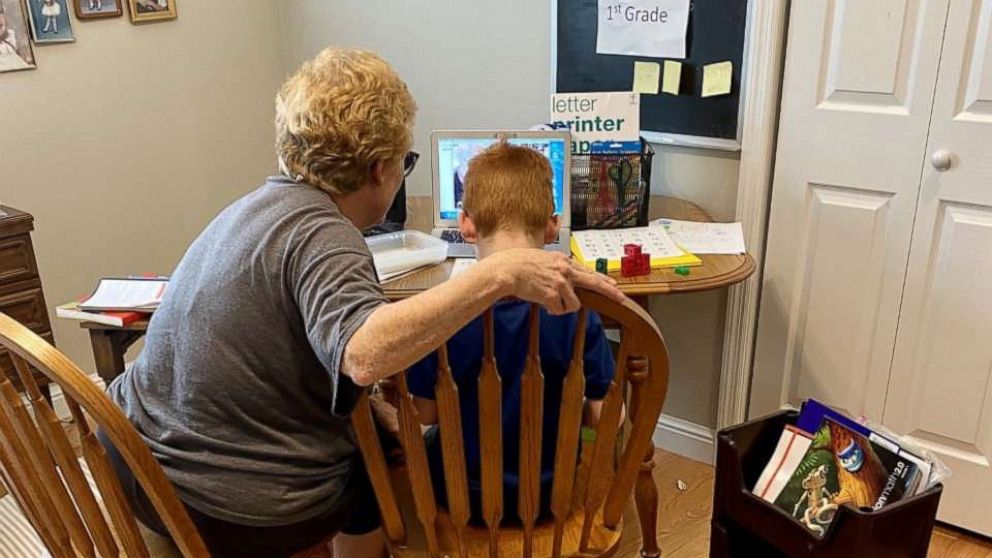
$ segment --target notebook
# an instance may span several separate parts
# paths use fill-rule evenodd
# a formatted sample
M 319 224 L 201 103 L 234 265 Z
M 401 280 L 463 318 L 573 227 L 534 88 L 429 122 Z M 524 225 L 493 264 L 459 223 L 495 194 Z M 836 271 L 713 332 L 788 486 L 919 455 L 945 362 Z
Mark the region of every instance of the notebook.
M 621 270 L 621 262 L 624 244 L 640 244 L 644 253 L 650 254 L 651 268 L 662 268 L 700 265 L 703 261 L 693 254 L 684 250 L 675 243 L 664 228 L 657 227 L 639 227 L 620 229 L 597 229 L 572 232 L 572 254 L 581 264 L 594 269 L 597 258 L 604 258 L 608 260 L 608 271 L 617 271 Z

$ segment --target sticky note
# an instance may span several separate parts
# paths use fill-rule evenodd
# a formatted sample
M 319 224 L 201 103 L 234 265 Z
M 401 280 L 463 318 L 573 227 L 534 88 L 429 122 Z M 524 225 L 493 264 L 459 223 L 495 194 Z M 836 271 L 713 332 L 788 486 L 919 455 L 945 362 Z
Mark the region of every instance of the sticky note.
M 664 60 L 664 69 L 662 85 L 662 92 L 674 95 L 679 95 L 681 74 L 682 70 L 682 63 L 670 60 Z
M 704 66 L 704 71 L 701 97 L 706 97 L 729 94 L 731 90 L 732 78 L 732 61 L 725 61 Z
M 637 93 L 657 95 L 659 90 L 660 66 L 658 63 L 636 61 L 634 67 L 633 92 Z

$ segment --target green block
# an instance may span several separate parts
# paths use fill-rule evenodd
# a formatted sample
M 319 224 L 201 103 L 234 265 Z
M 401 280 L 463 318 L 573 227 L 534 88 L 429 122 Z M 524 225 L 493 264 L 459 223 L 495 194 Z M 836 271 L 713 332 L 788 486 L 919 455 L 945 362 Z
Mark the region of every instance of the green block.
M 689 267 L 685 266 L 679 266 L 674 269 L 675 273 L 679 275 L 686 276 L 690 275 L 690 271 Z
M 596 430 L 588 427 L 581 427 L 581 440 L 584 442 L 591 442 L 595 441 L 596 437 Z

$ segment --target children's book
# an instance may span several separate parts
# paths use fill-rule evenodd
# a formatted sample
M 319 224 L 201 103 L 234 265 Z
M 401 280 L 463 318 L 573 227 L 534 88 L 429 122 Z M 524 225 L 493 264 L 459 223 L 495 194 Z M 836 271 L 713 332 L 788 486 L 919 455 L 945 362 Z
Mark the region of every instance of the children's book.
M 914 463 L 920 471 L 919 479 L 913 493 L 923 492 L 932 485 L 929 480 L 932 468 L 932 464 L 925 459 L 904 448 L 893 439 L 872 430 L 862 423 L 850 418 L 843 414 L 814 399 L 809 399 L 803 404 L 801 412 L 795 426 L 806 433 L 813 434 L 819 430 L 827 418 L 864 437 L 868 438 L 871 442 Z
M 827 417 L 812 439 L 811 445 L 783 489 L 773 503 L 797 520 L 816 536 L 823 537 L 841 505 L 848 503 L 858 508 L 879 509 L 914 493 L 920 471 L 915 463 L 882 445 L 872 442 L 858 431 Z
M 659 268 L 700 265 L 703 260 L 679 247 L 662 227 L 636 227 L 621 229 L 600 229 L 571 231 L 571 250 L 574 257 L 582 264 L 595 270 L 596 260 L 601 258 L 608 259 L 608 271 L 619 271 L 621 267 L 621 259 L 624 255 L 622 247 L 626 244 L 640 244 L 644 253 L 650 254 L 651 268 Z
M 60 318 L 99 323 L 119 327 L 125 327 L 141 320 L 149 318 L 149 314 L 134 311 L 122 312 L 96 312 L 86 311 L 79 309 L 79 302 L 74 301 L 69 303 L 63 304 L 56 307 L 56 316 Z
M 79 303 L 79 309 L 87 311 L 137 311 L 152 312 L 158 307 L 162 300 L 168 285 L 168 280 L 156 278 L 146 278 L 130 277 L 128 278 L 105 278 L 101 279 L 94 293 Z
M 783 431 L 772 457 L 766 466 L 754 487 L 753 493 L 759 497 L 769 502 L 774 502 L 789 481 L 798 465 L 803 459 L 812 442 L 812 437 L 806 433 L 788 424 Z

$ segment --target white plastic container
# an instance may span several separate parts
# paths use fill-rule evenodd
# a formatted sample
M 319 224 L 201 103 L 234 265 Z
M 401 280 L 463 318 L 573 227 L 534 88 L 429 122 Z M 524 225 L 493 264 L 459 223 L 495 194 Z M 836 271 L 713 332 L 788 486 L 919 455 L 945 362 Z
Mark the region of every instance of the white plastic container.
M 414 269 L 443 262 L 447 256 L 447 243 L 429 235 L 413 230 L 404 230 L 399 232 L 384 234 L 366 238 L 366 242 L 373 256 L 375 266 L 380 282 Z

